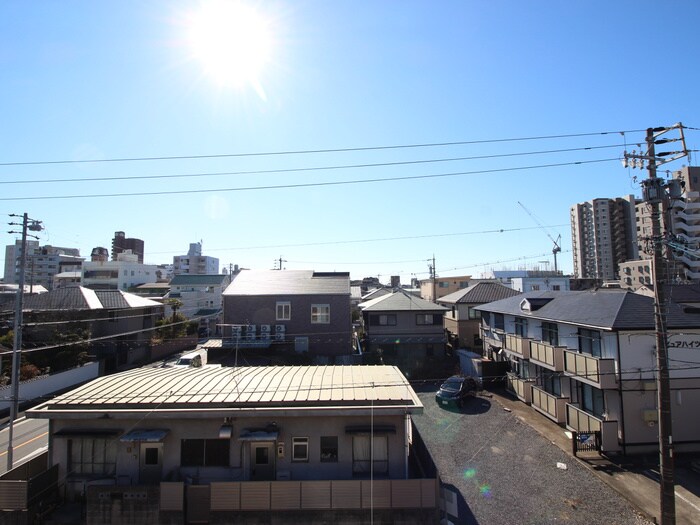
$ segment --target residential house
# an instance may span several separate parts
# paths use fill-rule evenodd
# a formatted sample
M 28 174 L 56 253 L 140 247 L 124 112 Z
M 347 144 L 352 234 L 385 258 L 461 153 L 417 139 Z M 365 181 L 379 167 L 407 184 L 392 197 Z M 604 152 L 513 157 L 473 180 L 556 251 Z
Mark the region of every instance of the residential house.
M 219 334 L 219 329 L 223 320 L 222 309 L 223 302 L 222 297 L 223 292 L 230 283 L 230 276 L 223 274 L 209 274 L 205 275 L 189 274 L 179 274 L 174 277 L 170 283 L 169 299 L 178 299 L 182 304 L 177 311 L 189 319 L 200 319 L 201 330 L 208 335 Z
M 587 291 L 553 292 L 530 292 L 477 307 L 482 313 L 482 331 L 487 358 L 509 362 L 511 371 L 507 378 L 510 389 L 522 400 L 547 417 L 573 431 L 598 433 L 602 451 L 629 454 L 658 451 L 655 332 L 654 298 L 620 289 L 600 289 Z M 678 451 L 700 451 L 700 420 L 695 416 L 700 402 L 700 310 L 692 304 L 671 302 L 665 307 L 671 385 L 674 447 Z
M 444 316 L 444 327 L 447 333 L 448 343 L 453 350 L 461 348 L 473 350 L 481 350 L 482 346 L 480 330 L 481 326 L 481 313 L 474 308 L 483 304 L 518 295 L 521 293 L 506 286 L 497 281 L 477 281 L 475 284 L 447 295 L 437 300 L 439 304 L 449 309 Z
M 410 415 L 422 412 L 423 406 L 407 380 L 394 366 L 300 366 L 231 368 L 207 366 L 195 369 L 162 369 L 142 368 L 100 378 L 27 411 L 27 417 L 49 419 L 49 450 L 67 501 L 83 499 L 88 523 L 103 517 L 127 515 L 141 523 L 253 523 L 268 522 L 272 511 L 276 524 L 346 521 L 366 522 L 370 515 L 379 523 L 436 523 L 439 484 L 433 462 L 417 463 L 425 457 Z
M 150 342 L 156 322 L 163 317 L 163 304 L 118 290 L 93 290 L 83 287 L 71 287 L 52 290 L 43 294 L 24 297 L 24 321 L 23 338 L 24 346 L 49 346 L 53 343 L 90 339 L 89 353 L 105 361 L 105 370 L 110 372 L 119 368 L 150 360 Z
M 349 273 L 299 270 L 247 270 L 243 269 L 223 292 L 224 310 L 224 340 L 230 345 L 286 348 L 308 353 L 313 356 L 324 356 L 331 358 L 353 354 L 352 338 Z
M 362 303 L 359 306 L 362 312 L 365 335 L 365 350 L 379 353 L 385 363 L 398 365 L 405 374 L 411 377 L 426 364 L 427 358 L 444 355 L 446 338 L 443 326 L 443 316 L 448 308 L 417 297 L 406 291 L 400 289 L 393 292 Z
M 451 277 L 436 277 L 432 279 L 419 280 L 420 297 L 428 301 L 434 302 L 438 299 L 444 296 L 469 286 L 471 278 L 471 276 L 455 276 Z

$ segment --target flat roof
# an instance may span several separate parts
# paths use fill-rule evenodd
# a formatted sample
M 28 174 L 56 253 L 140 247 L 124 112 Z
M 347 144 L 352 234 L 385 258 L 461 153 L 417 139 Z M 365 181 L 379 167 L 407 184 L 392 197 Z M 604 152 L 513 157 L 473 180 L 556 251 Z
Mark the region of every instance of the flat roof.
M 27 411 L 28 416 L 45 418 L 73 416 L 110 413 L 124 411 L 132 418 L 134 411 L 145 410 L 151 415 L 170 413 L 173 417 L 187 411 L 198 414 L 211 410 L 244 411 L 266 409 L 284 409 L 286 415 L 292 409 L 308 410 L 334 408 L 396 408 L 409 413 L 422 411 L 423 406 L 407 380 L 397 367 L 384 365 L 372 366 L 353 365 L 349 366 L 277 366 L 197 368 L 157 368 L 145 367 L 102 377 Z

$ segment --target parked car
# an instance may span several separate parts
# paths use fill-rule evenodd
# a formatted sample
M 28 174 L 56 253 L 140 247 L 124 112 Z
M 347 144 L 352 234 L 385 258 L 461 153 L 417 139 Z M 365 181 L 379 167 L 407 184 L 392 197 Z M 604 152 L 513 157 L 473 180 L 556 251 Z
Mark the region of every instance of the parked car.
M 452 376 L 445 381 L 440 387 L 436 394 L 436 402 L 441 406 L 451 406 L 462 407 L 465 399 L 476 394 L 480 388 L 480 383 L 478 379 L 470 376 Z

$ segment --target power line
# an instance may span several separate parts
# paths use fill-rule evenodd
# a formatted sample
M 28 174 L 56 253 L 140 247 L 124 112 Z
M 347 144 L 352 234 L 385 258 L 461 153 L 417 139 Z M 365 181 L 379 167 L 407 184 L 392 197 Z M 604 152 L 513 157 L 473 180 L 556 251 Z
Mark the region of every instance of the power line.
M 148 196 L 216 193 L 305 188 L 349 185 L 412 180 L 441 178 L 479 174 L 500 173 L 578 165 L 617 161 L 619 158 L 609 158 L 584 161 L 580 161 L 505 168 L 420 175 L 379 178 L 357 179 L 345 181 L 332 181 L 262 186 L 251 186 L 247 187 L 165 191 L 122 193 L 100 194 L 49 195 L 22 197 L 1 197 L 0 201 L 56 200 Z
M 263 152 L 236 153 L 197 155 L 135 157 L 95 159 L 30 161 L 0 162 L 0 166 L 15 166 L 38 165 L 100 163 L 132 162 L 139 161 L 185 160 L 202 159 L 225 158 L 255 157 L 315 154 L 404 149 L 453 146 L 512 142 L 559 139 L 591 136 L 645 132 L 645 130 L 626 130 L 550 135 L 465 141 L 376 146 L 324 149 L 298 150 Z
M 75 178 L 0 181 L 0 185 L 56 183 L 77 182 L 105 182 L 131 180 L 163 179 L 184 178 L 215 177 L 223 176 L 271 174 L 333 170 L 382 167 L 451 162 L 470 160 L 477 160 L 558 153 L 581 151 L 588 151 L 598 149 L 620 148 L 625 147 L 624 143 L 606 146 L 594 146 L 574 148 L 525 152 L 459 157 L 388 162 L 378 163 L 371 163 L 293 168 L 259 170 L 171 174 L 163 175 L 138 175 L 130 176 Z

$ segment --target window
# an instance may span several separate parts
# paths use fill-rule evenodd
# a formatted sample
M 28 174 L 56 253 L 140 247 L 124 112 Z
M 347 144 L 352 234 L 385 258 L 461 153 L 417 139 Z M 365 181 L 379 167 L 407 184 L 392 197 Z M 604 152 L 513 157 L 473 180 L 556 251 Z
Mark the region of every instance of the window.
M 230 466 L 230 439 L 183 439 L 181 442 L 181 467 L 224 466 Z
M 550 344 L 555 346 L 559 344 L 558 331 L 558 326 L 554 323 L 542 322 L 541 330 L 542 332 L 542 341 Z
M 543 384 L 544 390 L 549 393 L 555 396 L 561 396 L 561 379 L 559 375 L 553 374 L 548 374 L 544 377 Z
M 596 416 L 602 418 L 605 411 L 604 406 L 604 398 L 602 390 L 596 388 L 586 384 L 580 384 L 580 405 L 583 410 Z
M 540 289 L 540 285 L 538 284 L 532 284 L 531 286 L 531 290 L 534 291 L 539 291 Z
M 291 303 L 287 301 L 283 302 L 276 302 L 276 321 L 286 321 L 291 320 Z
M 492 314 L 493 326 L 492 324 L 493 329 L 502 330 L 504 330 L 504 318 L 503 314 L 498 313 L 494 313 Z
M 443 318 L 442 314 L 416 314 L 416 325 L 442 325 Z
M 561 285 L 555 284 L 556 285 L 552 285 L 552 290 L 556 291 L 560 291 L 561 289 Z
M 116 442 L 111 439 L 99 439 L 86 438 L 82 439 L 70 439 L 68 442 L 68 471 L 75 474 L 115 475 L 116 471 L 116 459 L 117 451 Z
M 396 314 L 375 314 L 369 316 L 369 322 L 370 326 L 395 326 L 397 321 L 396 320 Z
M 601 336 L 599 332 L 581 328 L 579 330 L 579 350 L 581 353 L 588 354 L 595 357 L 601 357 Z
M 523 318 L 515 318 L 515 334 L 521 337 L 527 337 L 528 327 L 528 323 L 527 319 Z
M 144 465 L 159 465 L 159 456 L 157 447 L 149 447 L 145 449 L 145 454 Z
M 320 439 L 320 462 L 338 462 L 338 436 L 322 436 Z
M 365 435 L 357 435 L 353 436 L 353 474 L 370 474 L 370 464 L 374 474 L 384 474 L 388 473 L 388 441 L 386 436 L 375 436 L 371 440 L 369 434 Z
M 439 288 L 448 288 L 449 286 L 449 282 L 439 282 L 438 285 Z
M 311 324 L 330 324 L 330 305 L 326 304 L 311 304 Z
M 472 320 L 480 320 L 482 316 L 481 312 L 469 306 L 468 311 L 468 318 Z
M 469 285 L 469 281 L 460 281 L 459 284 L 459 288 L 462 289 L 467 288 Z
M 308 437 L 292 437 L 292 461 L 308 461 Z

